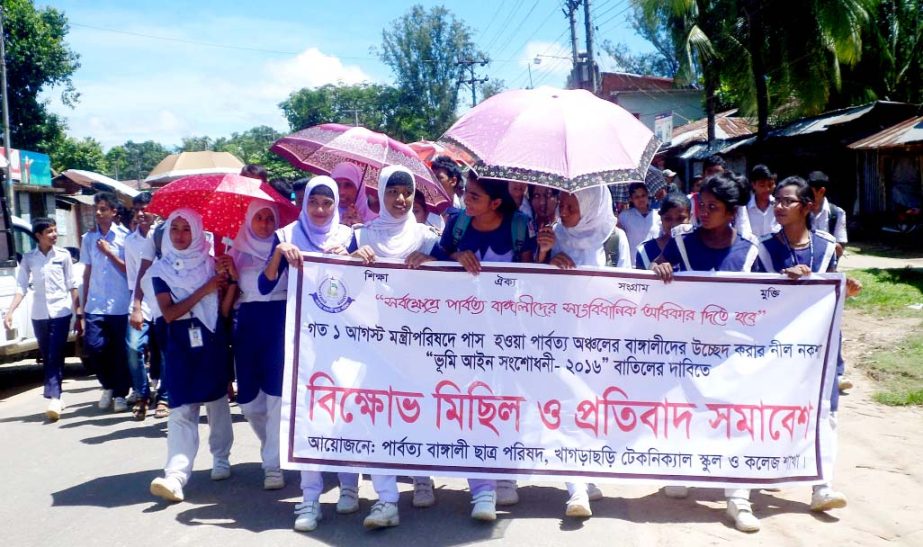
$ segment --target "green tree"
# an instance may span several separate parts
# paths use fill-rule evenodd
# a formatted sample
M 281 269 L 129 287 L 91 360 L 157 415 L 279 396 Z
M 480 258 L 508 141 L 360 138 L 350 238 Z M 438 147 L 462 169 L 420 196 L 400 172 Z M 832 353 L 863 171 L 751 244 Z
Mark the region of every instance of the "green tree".
M 2 0 L 4 35 L 6 42 L 6 55 L 11 137 L 14 146 L 21 149 L 46 150 L 53 146 L 55 140 L 63 138 L 65 125 L 61 118 L 48 111 L 49 100 L 40 98 L 41 93 L 52 89 L 60 90 L 62 103 L 71 107 L 79 97 L 70 78 L 79 66 L 79 56 L 66 45 L 65 38 L 69 29 L 65 15 L 61 11 L 48 7 L 37 9 L 31 0 Z
M 405 100 L 403 92 L 396 87 L 378 84 L 336 85 L 330 84 L 313 89 L 305 88 L 293 93 L 279 105 L 293 131 L 324 123 L 356 124 L 374 131 L 383 132 L 396 139 L 406 142 L 417 140 L 425 135 L 427 120 L 423 114 L 415 109 L 410 101 Z
M 239 133 L 234 133 L 229 137 L 218 138 L 214 142 L 212 150 L 228 152 L 235 155 L 245 163 L 259 164 L 266 168 L 270 179 L 285 179 L 290 180 L 302 177 L 304 173 L 294 168 L 285 160 L 270 152 L 269 149 L 273 143 L 285 135 L 268 126 L 258 126 Z
M 112 148 L 106 153 L 106 161 L 108 169 L 108 175 L 118 180 L 144 179 L 152 169 L 171 152 L 160 143 L 149 140 L 138 144 L 130 140 L 123 144 Z
M 881 0 L 871 23 L 862 37 L 862 57 L 857 65 L 844 67 L 842 74 L 842 87 L 831 100 L 833 107 L 841 107 L 878 99 L 918 103 L 923 102 L 923 0 Z
M 475 47 L 470 28 L 445 7 L 437 6 L 427 11 L 423 6 L 415 5 L 409 11 L 386 27 L 382 34 L 382 43 L 379 53 L 379 58 L 393 70 L 400 93 L 400 114 L 410 111 L 420 116 L 408 120 L 403 118 L 400 124 L 403 131 L 415 133 L 413 140 L 423 137 L 435 139 L 452 124 L 456 117 L 459 85 L 465 76 L 464 67 L 459 61 L 475 61 L 488 60 L 487 56 Z
M 637 5 L 633 5 L 627 19 L 629 24 L 636 33 L 647 41 L 654 47 L 654 51 L 649 53 L 632 53 L 625 42 L 614 42 L 610 40 L 603 40 L 601 47 L 605 53 L 614 59 L 622 70 L 631 73 L 671 78 L 675 78 L 679 73 L 681 65 L 674 38 L 673 17 L 665 5 L 656 11 L 657 17 L 649 16 Z
M 481 86 L 480 92 L 481 96 L 481 101 L 485 100 L 506 90 L 506 83 L 504 80 L 496 79 L 492 79 Z
M 87 137 L 79 140 L 68 135 L 55 140 L 48 151 L 53 169 L 59 172 L 69 169 L 80 169 L 103 173 L 107 171 L 106 158 L 101 144 L 93 138 Z

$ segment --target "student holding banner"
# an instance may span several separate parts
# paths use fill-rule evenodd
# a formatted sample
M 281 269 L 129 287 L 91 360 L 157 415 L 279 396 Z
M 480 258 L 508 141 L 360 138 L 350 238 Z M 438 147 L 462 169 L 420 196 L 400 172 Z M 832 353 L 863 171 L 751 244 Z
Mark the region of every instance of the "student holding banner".
M 538 234 L 538 246 L 541 251 L 551 250 L 552 256 L 550 263 L 562 269 L 571 269 L 581 266 L 610 267 L 629 267 L 629 248 L 627 235 L 617 226 L 617 220 L 613 212 L 611 192 L 607 188 L 601 186 L 588 188 L 574 193 L 561 193 L 560 198 L 560 221 L 552 231 L 544 230 Z M 589 502 L 600 500 L 603 496 L 601 490 L 592 483 L 581 482 L 569 483 L 565 484 L 570 496 L 566 504 L 565 515 L 570 517 L 587 518 L 593 515 Z
M 481 271 L 481 262 L 532 262 L 536 251 L 536 241 L 529 218 L 519 212 L 516 204 L 509 192 L 507 181 L 479 178 L 473 170 L 468 172 L 468 180 L 464 197 L 465 210 L 449 218 L 438 246 L 434 247 L 432 257 L 421 253 L 409 257 L 407 263 L 412 269 L 429 260 L 450 260 L 459 262 L 469 273 L 476 275 Z M 497 504 L 510 505 L 519 502 L 515 481 L 498 481 L 490 479 L 469 479 L 473 508 L 471 515 L 476 520 L 495 521 Z
M 301 251 L 345 255 L 353 235 L 352 229 L 340 223 L 338 208 L 339 196 L 336 182 L 328 176 L 316 176 L 308 183 L 300 215 L 296 221 L 276 231 L 265 269 L 258 279 L 258 290 L 263 295 L 275 294 L 277 286 L 280 294 L 287 295 L 287 277 L 288 267 L 300 268 L 302 263 Z M 322 517 L 319 501 L 323 488 L 323 479 L 320 471 L 301 471 L 301 483 L 303 502 L 295 506 L 294 530 L 305 532 L 315 530 Z M 349 491 L 353 500 L 358 500 L 358 489 Z M 345 489 L 341 488 L 341 502 Z M 338 501 L 338 513 L 341 505 Z
M 815 273 L 835 272 L 837 265 L 837 243 L 835 238 L 825 231 L 812 229 L 812 212 L 814 205 L 814 195 L 810 186 L 801 177 L 788 177 L 781 182 L 775 191 L 774 212 L 776 220 L 781 227 L 779 231 L 764 237 L 760 246 L 760 260 L 762 268 L 768 272 L 781 273 L 795 279 Z M 811 511 L 822 512 L 847 506 L 847 500 L 844 494 L 834 490 L 829 482 L 814 486 L 810 505 Z M 838 405 L 839 390 L 836 383 L 832 389 L 830 416 L 834 432 Z M 861 284 L 847 277 L 847 296 L 854 296 L 861 291 Z M 842 337 L 838 351 L 842 352 Z M 838 369 L 837 378 L 841 375 Z
M 148 270 L 159 307 L 168 326 L 167 357 L 171 368 L 165 380 L 170 396 L 171 411 L 168 424 L 167 450 L 168 454 L 164 477 L 155 478 L 150 485 L 151 494 L 176 503 L 184 499 L 183 489 L 190 477 L 199 442 L 199 415 L 201 407 L 205 406 L 210 428 L 209 443 L 213 459 L 211 480 L 226 480 L 231 474 L 229 458 L 233 437 L 231 418 L 226 392 L 228 377 L 226 353 L 227 346 L 219 319 L 219 295 L 227 286 L 226 274 L 217 270 L 203 228 L 201 215 L 189 209 L 181 208 L 170 214 L 166 222 L 167 234 L 162 242 L 163 254 Z
M 665 283 L 672 281 L 674 271 L 716 271 L 749 272 L 758 269 L 759 244 L 752 235 L 738 233 L 734 226 L 735 216 L 748 202 L 751 188 L 745 179 L 728 171 L 724 171 L 707 178 L 698 197 L 697 217 L 700 224 L 691 230 L 684 226 L 673 230 L 673 239 L 666 245 L 661 256 L 651 268 Z M 727 515 L 734 521 L 736 529 L 746 532 L 757 532 L 760 528 L 759 520 L 754 516 L 749 499 L 750 489 L 726 489 Z M 667 486 L 665 492 L 667 496 L 677 498 L 685 497 L 689 491 L 685 487 Z
M 659 212 L 663 231 L 659 237 L 647 240 L 636 248 L 636 268 L 640 269 L 649 270 L 656 259 L 661 256 L 663 250 L 672 238 L 672 230 L 676 227 L 690 222 L 690 201 L 688 197 L 680 193 L 676 192 L 667 195 L 663 200 Z
M 429 254 L 439 238 L 428 226 L 418 223 L 411 213 L 416 190 L 413 175 L 408 169 L 398 166 L 390 166 L 381 170 L 378 185 L 378 195 L 381 206 L 379 217 L 364 226 L 355 228 L 353 241 L 350 247 L 354 255 L 371 265 L 377 258 L 405 259 L 415 254 Z M 363 523 L 366 528 L 390 527 L 399 524 L 397 501 L 399 496 L 395 476 L 371 475 L 380 500 L 374 504 L 369 515 Z M 435 502 L 432 477 L 414 477 L 413 507 L 431 507 Z M 358 489 L 358 474 L 340 473 L 339 477 L 342 489 L 349 488 Z
M 237 401 L 260 442 L 264 476 L 263 487 L 267 490 L 282 489 L 286 483 L 280 465 L 279 443 L 282 383 L 284 359 L 284 338 L 278 335 L 285 330 L 285 318 L 287 287 L 278 285 L 266 295 L 258 290 L 258 279 L 270 255 L 274 232 L 277 228 L 278 208 L 270 202 L 255 200 L 250 204 L 229 255 L 230 261 L 225 260 L 226 266 L 236 287 L 231 288 L 237 307 L 234 324 L 234 355 L 238 390 Z

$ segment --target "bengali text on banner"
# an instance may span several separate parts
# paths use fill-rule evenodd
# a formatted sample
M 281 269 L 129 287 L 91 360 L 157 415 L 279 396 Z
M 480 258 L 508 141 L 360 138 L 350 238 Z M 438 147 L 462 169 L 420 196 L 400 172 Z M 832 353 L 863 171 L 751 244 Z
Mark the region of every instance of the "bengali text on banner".
M 412 271 L 392 262 L 367 266 L 352 260 L 306 255 L 304 267 L 290 274 L 281 444 L 284 467 L 294 469 L 349 470 L 388 474 L 548 480 L 640 481 L 723 487 L 822 482 L 830 479 L 836 444 L 829 416 L 844 292 L 842 275 L 830 274 L 793 282 L 778 275 L 681 274 L 666 285 L 647 272 L 601 269 L 566 271 L 534 266 L 486 265 L 478 277 L 446 264 Z

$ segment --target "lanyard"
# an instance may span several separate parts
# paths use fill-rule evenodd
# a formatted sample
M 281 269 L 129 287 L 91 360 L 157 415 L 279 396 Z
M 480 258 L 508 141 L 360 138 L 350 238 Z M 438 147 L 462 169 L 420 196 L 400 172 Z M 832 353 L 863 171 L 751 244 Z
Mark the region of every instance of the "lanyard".
M 793 267 L 800 264 L 800 263 L 794 250 L 790 243 L 784 230 L 780 230 L 784 243 L 790 255 Z M 806 265 L 813 271 L 814 253 L 813 234 L 809 233 L 809 260 Z

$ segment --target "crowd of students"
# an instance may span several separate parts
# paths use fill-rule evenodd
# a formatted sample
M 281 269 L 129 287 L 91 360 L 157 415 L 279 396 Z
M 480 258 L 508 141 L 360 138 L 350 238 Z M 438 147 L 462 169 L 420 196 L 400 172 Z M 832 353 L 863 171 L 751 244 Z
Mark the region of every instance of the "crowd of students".
M 98 407 L 126 411 L 132 390 L 135 416 L 143 420 L 151 392 L 144 352 L 151 356 L 151 377 L 160 378 L 158 412 L 169 416 L 165 473 L 151 482 L 150 493 L 172 502 L 182 501 L 198 448 L 198 418 L 204 405 L 208 419 L 213 481 L 231 477 L 230 453 L 233 442 L 228 387 L 236 377 L 236 400 L 260 442 L 265 490 L 286 486 L 280 464 L 279 439 L 288 268 L 300 268 L 304 251 L 354 257 L 370 264 L 382 258 L 403 260 L 409 269 L 431 261 L 454 261 L 475 275 L 486 262 L 542 263 L 564 269 L 588 266 L 650 269 L 666 283 L 682 271 L 776 272 L 793 278 L 834 270 L 846 239 L 844 213 L 824 197 L 828 179 L 817 171 L 802 179 L 794 175 L 779 182 L 762 164 L 752 168 L 750 180 L 726 170 L 720 158 L 709 158 L 701 186 L 688 196 L 674 190 L 653 203 L 644 183 L 630 185 L 630 206 L 618 215 L 608 187 L 592 187 L 573 194 L 549 188 L 478 177 L 471 169 L 465 176 L 452 159 L 438 156 L 432 164 L 437 179 L 454 201 L 442 216 L 428 211 L 411 173 L 398 165 L 381 169 L 376 194 L 365 191 L 362 170 L 349 163 L 338 165 L 329 176 L 317 176 L 280 189 L 291 194 L 301 212 L 295 222 L 280 227 L 278 207 L 268 202 L 253 201 L 228 254 L 217 258 L 200 214 L 190 209 L 176 209 L 158 226 L 146 209 L 151 195 L 143 193 L 135 199 L 132 231 L 116 222 L 116 200 L 110 193 L 95 194 L 97 228 L 82 236 L 81 261 L 85 264 L 82 311 L 68 252 L 55 248 L 56 230 L 52 219 L 35 219 L 33 228 L 40 246 L 24 256 L 19 273 L 19 291 L 7 315 L 7 321 L 33 283 L 33 317 L 46 372 L 45 397 L 50 400 L 47 415 L 54 420 L 60 417 L 63 346 L 73 313 L 84 336 L 90 362 L 103 389 Z M 497 506 L 518 503 L 516 482 L 471 478 L 472 519 L 495 520 Z M 372 474 L 377 500 L 363 524 L 370 529 L 399 524 L 397 477 Z M 320 472 L 301 472 L 302 502 L 295 506 L 295 530 L 314 531 L 323 515 L 318 501 L 324 484 Z M 749 490 L 727 490 L 727 513 L 740 531 L 757 531 L 760 525 L 749 504 Z M 568 483 L 567 517 L 591 517 L 590 501 L 603 495 L 593 484 Z M 340 473 L 338 514 L 358 511 L 358 474 Z M 810 507 L 820 512 L 846 505 L 846 498 L 829 485 L 815 486 Z M 435 503 L 432 477 L 414 477 L 413 506 L 426 507 Z M 685 497 L 686 488 L 666 486 L 669 497 Z M 259 177 L 266 172 L 249 165 L 242 174 Z M 850 280 L 850 294 L 862 288 Z

